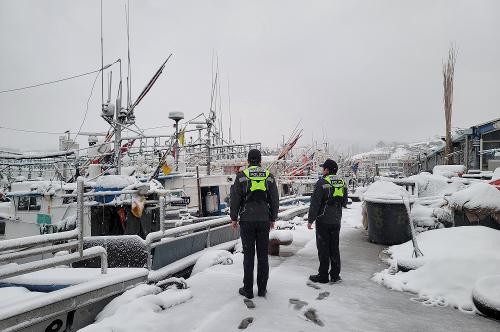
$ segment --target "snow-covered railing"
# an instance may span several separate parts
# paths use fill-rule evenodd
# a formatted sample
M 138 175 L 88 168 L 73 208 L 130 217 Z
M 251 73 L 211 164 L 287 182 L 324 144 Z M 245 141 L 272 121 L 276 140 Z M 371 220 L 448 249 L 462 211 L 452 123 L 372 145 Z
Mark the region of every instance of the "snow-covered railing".
M 129 195 L 138 194 L 140 191 L 137 189 L 130 189 L 128 190 L 123 190 L 95 191 L 84 193 L 83 197 L 111 196 L 124 195 Z M 166 196 L 172 192 L 176 191 L 162 190 L 149 190 L 144 194 L 148 195 L 153 194 L 157 194 L 160 196 Z M 68 198 L 73 197 L 71 198 L 77 197 L 77 194 L 59 194 L 55 197 Z M 176 197 L 171 197 L 174 198 Z
M 280 207 L 283 205 L 291 204 L 299 202 L 303 202 L 308 201 L 310 200 L 310 196 L 298 196 L 292 195 L 294 196 L 288 196 L 285 198 L 281 198 L 280 201 Z
M 296 217 L 297 216 L 303 215 L 308 212 L 309 208 L 309 205 L 304 205 L 296 207 L 283 211 L 278 214 L 278 219 L 287 221 L 292 219 Z
M 162 230 L 148 234 L 145 241 L 148 249 L 148 269 L 152 269 L 152 257 L 151 250 L 167 242 L 177 241 L 194 235 L 192 233 L 200 234 L 207 233 L 206 247 L 210 247 L 210 233 L 213 231 L 229 227 L 231 221 L 229 216 L 188 225 L 178 227 L 166 230 L 164 230 L 164 222 L 163 213 L 160 213 L 160 223 Z M 160 211 L 162 211 L 161 205 L 164 204 L 160 199 Z
M 229 216 L 221 217 L 216 219 L 208 220 L 192 224 L 169 229 L 165 231 L 164 224 L 165 222 L 163 213 L 160 211 L 160 223 L 161 230 L 157 232 L 153 232 L 147 235 L 145 242 L 147 247 L 148 255 L 148 259 L 147 266 L 150 271 L 152 268 L 152 250 L 161 245 L 169 242 L 178 241 L 196 235 L 207 233 L 206 243 L 205 247 L 207 248 L 212 246 L 210 239 L 211 232 L 230 227 L 231 220 Z M 297 216 L 305 214 L 309 209 L 308 205 L 305 205 L 292 208 L 278 214 L 278 219 L 283 220 L 290 220 Z M 160 199 L 160 210 L 163 211 L 165 203 L 161 196 Z
M 25 247 L 40 245 L 54 242 L 78 239 L 78 230 L 73 230 L 71 231 L 41 235 L 32 236 L 28 237 L 12 239 L 0 241 L 0 252 L 9 250 L 18 249 Z
M 0 268 L 0 279 L 3 279 L 28 273 L 53 267 L 64 264 L 68 264 L 96 257 L 100 257 L 101 263 L 101 271 L 103 274 L 107 273 L 107 251 L 102 247 L 95 247 L 83 250 L 83 209 L 84 197 L 83 199 L 84 187 L 83 178 L 79 177 L 77 181 L 77 220 L 78 224 L 76 229 L 71 231 L 27 237 L 0 241 L 0 262 L 8 262 L 13 260 L 66 250 L 78 250 L 76 252 L 39 260 L 23 264 L 9 265 Z M 60 242 L 70 241 L 65 243 Z
M 83 250 L 82 255 L 78 252 L 63 255 L 18 265 L 7 265 L 6 267 L 0 268 L 0 279 L 4 279 L 24 274 L 58 266 L 96 257 L 100 257 L 101 261 L 101 274 L 107 274 L 107 255 L 106 250 L 102 247 L 93 247 Z

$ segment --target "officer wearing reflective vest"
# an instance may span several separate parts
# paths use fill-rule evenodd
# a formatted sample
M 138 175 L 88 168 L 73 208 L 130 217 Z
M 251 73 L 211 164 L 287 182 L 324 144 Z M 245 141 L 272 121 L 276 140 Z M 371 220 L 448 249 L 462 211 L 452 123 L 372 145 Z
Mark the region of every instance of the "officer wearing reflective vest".
M 253 298 L 254 266 L 255 253 L 257 255 L 257 278 L 258 296 L 265 297 L 267 290 L 267 283 L 269 274 L 268 255 L 269 232 L 273 227 L 278 215 L 279 201 L 278 190 L 274 176 L 267 170 L 261 167 L 261 154 L 259 150 L 253 149 L 248 152 L 248 168 L 238 173 L 230 192 L 230 215 L 232 222 L 232 226 L 235 230 L 239 224 L 244 256 L 244 272 L 243 287 L 239 289 L 239 293 L 247 298 Z
M 323 176 L 317 181 L 311 198 L 308 216 L 308 228 L 312 230 L 312 224 L 316 221 L 316 239 L 319 262 L 318 275 L 312 275 L 308 278 L 314 282 L 324 283 L 341 281 L 340 273 L 341 267 L 339 248 L 339 235 L 341 226 L 342 208 L 347 206 L 348 193 L 344 180 L 337 175 L 338 167 L 337 163 L 331 159 L 327 159 L 324 163 L 320 165 L 323 169 Z

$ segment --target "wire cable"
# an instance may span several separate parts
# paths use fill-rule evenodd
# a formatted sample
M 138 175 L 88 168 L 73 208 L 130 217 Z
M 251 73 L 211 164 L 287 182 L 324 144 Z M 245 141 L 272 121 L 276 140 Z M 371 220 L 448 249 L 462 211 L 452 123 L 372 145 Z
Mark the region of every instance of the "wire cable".
M 42 134 L 57 135 L 61 135 L 66 133 L 64 132 L 50 132 L 46 131 L 28 130 L 20 129 L 2 126 L 0 126 L 0 129 L 8 130 L 11 131 L 29 133 Z
M 76 139 L 79 135 L 84 124 L 85 123 L 88 112 L 89 106 L 90 101 L 92 97 L 95 85 L 100 74 L 102 74 L 103 73 L 99 70 L 93 82 L 89 96 L 87 100 L 86 107 L 83 120 L 82 121 L 79 128 L 77 133 L 76 133 L 72 143 L 73 145 L 76 140 Z
M 51 81 L 40 83 L 35 84 L 22 87 L 3 90 L 0 90 L 0 94 L 18 91 L 34 88 L 42 86 L 61 82 L 81 77 L 89 75 L 106 69 L 110 67 L 119 61 L 120 60 L 116 60 L 116 61 L 103 67 L 96 70 L 84 73 L 71 76 Z

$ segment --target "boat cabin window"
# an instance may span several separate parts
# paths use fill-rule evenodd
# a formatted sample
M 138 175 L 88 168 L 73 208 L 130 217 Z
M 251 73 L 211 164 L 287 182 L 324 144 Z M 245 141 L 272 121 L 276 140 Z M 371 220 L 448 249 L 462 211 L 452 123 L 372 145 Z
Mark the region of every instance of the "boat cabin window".
M 20 198 L 19 196 L 18 206 L 18 210 L 21 211 L 37 211 L 41 210 L 41 197 L 33 196 L 21 196 Z

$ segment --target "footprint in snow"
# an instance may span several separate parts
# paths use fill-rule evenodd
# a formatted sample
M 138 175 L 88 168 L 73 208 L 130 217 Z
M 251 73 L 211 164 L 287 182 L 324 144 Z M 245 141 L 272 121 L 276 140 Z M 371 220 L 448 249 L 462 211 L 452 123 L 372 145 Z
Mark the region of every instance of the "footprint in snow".
M 331 294 L 328 292 L 324 292 L 320 293 L 316 299 L 317 300 L 322 300 L 328 297 Z
M 320 290 L 321 288 L 321 287 L 314 283 L 310 281 L 309 281 L 305 284 L 308 284 L 306 285 L 317 290 Z
M 308 308 L 304 313 L 305 318 L 310 321 L 314 323 L 319 326 L 324 326 L 324 324 L 319 318 L 317 315 L 316 310 L 312 308 Z
M 289 298 L 289 302 L 292 306 L 293 304 L 293 309 L 298 310 L 300 310 L 307 305 L 308 305 L 308 303 L 304 301 L 295 298 L 291 298 L 290 300 Z
M 249 310 L 250 309 L 254 309 L 256 307 L 254 302 L 250 299 L 245 298 L 243 301 Z
M 238 329 L 245 329 L 253 322 L 254 318 L 252 317 L 248 317 L 244 319 L 243 319 L 238 327 Z

